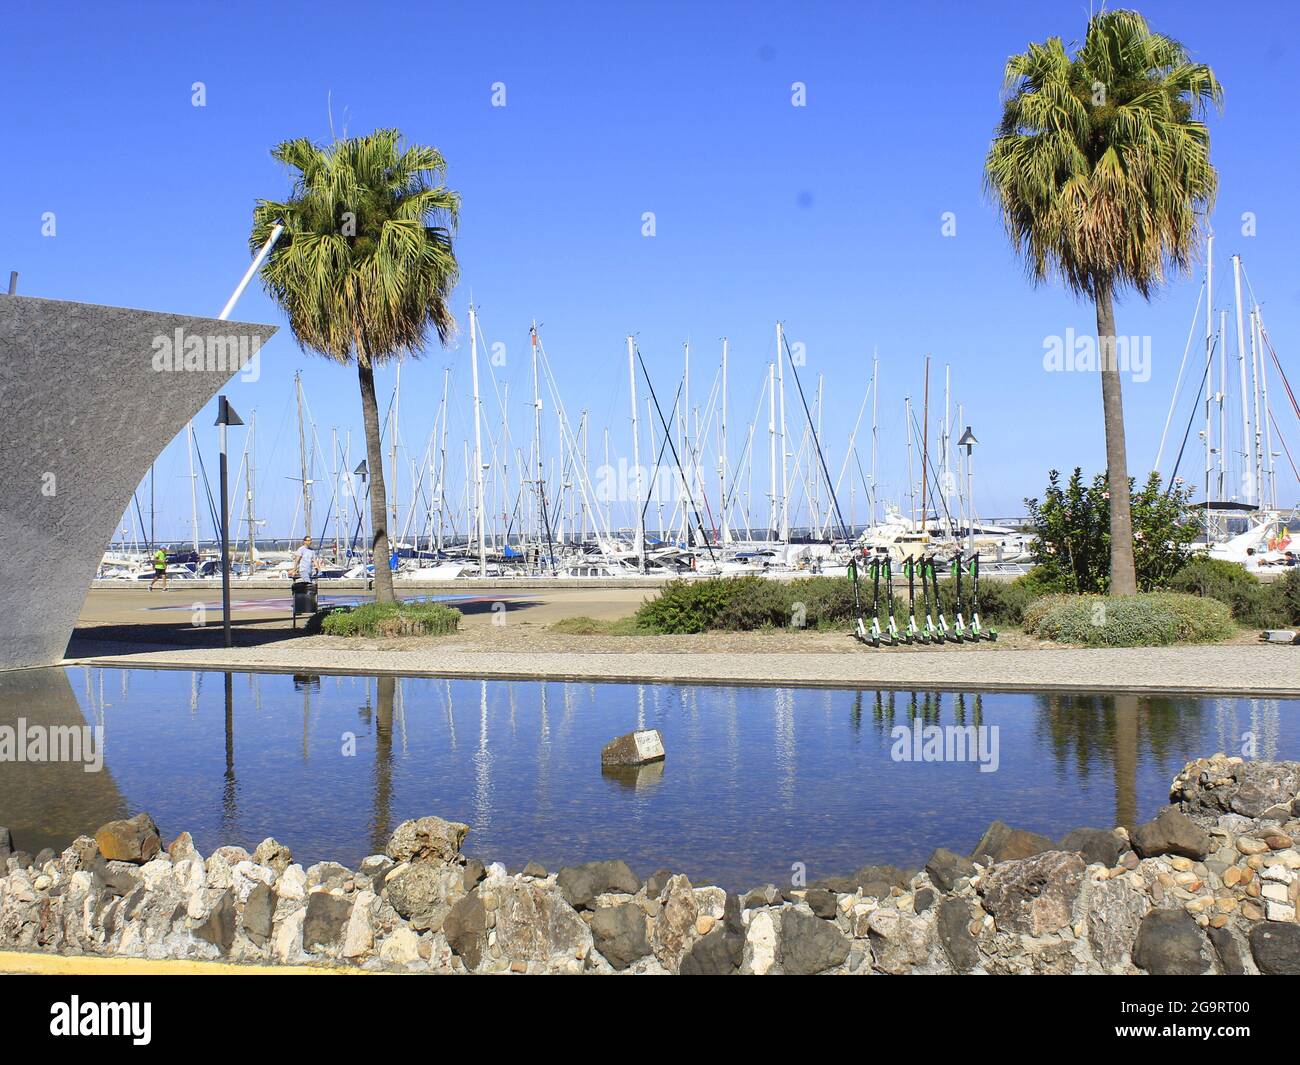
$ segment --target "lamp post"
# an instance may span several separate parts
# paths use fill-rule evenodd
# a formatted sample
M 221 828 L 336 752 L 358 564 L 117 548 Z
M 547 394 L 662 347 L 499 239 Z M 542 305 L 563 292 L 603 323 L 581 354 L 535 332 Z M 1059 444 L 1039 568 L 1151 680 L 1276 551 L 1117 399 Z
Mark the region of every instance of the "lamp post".
M 968 530 L 967 545 L 969 553 L 974 554 L 974 514 L 972 488 L 972 461 L 973 445 L 978 443 L 972 432 L 971 427 L 967 425 L 963 434 L 957 443 L 959 447 L 964 447 L 966 451 L 966 497 Z
M 218 398 L 218 410 L 216 424 L 219 428 L 219 444 L 220 522 L 222 586 L 223 636 L 224 647 L 232 647 L 232 637 L 230 615 L 230 572 L 229 530 L 227 440 L 227 428 L 244 424 L 223 393 Z

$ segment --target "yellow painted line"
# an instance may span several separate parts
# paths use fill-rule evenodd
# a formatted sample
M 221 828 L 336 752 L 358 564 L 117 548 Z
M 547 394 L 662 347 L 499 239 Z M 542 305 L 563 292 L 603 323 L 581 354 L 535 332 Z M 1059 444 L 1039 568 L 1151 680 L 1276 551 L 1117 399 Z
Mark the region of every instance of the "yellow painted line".
M 72 956 L 23 952 L 0 951 L 0 973 L 38 975 L 384 975 L 352 967 L 328 967 L 324 966 L 235 964 L 200 960 L 162 960 L 135 958 Z

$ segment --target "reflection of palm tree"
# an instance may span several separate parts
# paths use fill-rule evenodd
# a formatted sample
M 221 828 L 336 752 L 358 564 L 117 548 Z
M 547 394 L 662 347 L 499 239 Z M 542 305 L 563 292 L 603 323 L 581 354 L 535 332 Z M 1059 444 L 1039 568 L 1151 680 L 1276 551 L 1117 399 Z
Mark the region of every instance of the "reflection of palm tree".
M 381 853 L 390 835 L 392 790 L 392 729 L 394 709 L 395 678 L 391 676 L 378 676 L 377 681 L 377 701 L 375 725 L 375 764 L 374 801 L 371 831 L 372 853 Z
M 1070 759 L 1078 776 L 1085 779 L 1093 768 L 1109 763 L 1113 775 L 1116 803 L 1116 824 L 1130 826 L 1138 819 L 1137 773 L 1144 749 L 1155 764 L 1164 764 L 1176 750 L 1178 736 L 1198 733 L 1204 708 L 1200 700 L 1183 698 L 1160 698 L 1132 695 L 1099 696 L 1079 695 L 1054 695 L 1039 697 L 1038 730 L 1044 733 L 1062 771 Z
M 222 802 L 223 840 L 234 840 L 237 820 L 237 784 L 234 761 L 233 712 L 233 674 L 227 671 L 224 676 L 225 767 Z

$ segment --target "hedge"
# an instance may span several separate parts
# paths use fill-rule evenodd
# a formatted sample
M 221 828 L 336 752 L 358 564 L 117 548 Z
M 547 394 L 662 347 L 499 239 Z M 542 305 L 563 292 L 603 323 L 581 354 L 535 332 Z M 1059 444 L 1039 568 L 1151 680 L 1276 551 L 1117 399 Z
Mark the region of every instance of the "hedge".
M 1095 595 L 1053 595 L 1038 599 L 1023 611 L 1023 622 L 1025 631 L 1042 639 L 1093 647 L 1156 646 L 1190 642 L 1196 643 L 1215 642 L 1230 636 L 1235 630 L 1229 607 L 1215 599 L 1170 592 L 1155 592 L 1126 597 L 1111 597 Z
M 328 635 L 354 637 L 381 637 L 443 635 L 457 631 L 462 616 L 461 612 L 442 603 L 422 602 L 403 603 L 369 603 L 351 607 L 338 607 L 318 612 L 308 630 Z

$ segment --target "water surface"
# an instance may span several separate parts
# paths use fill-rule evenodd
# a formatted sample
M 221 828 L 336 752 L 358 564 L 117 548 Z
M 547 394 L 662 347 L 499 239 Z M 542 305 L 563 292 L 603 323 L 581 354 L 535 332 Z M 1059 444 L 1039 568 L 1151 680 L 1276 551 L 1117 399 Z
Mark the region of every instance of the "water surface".
M 352 864 L 379 850 L 400 821 L 432 813 L 471 824 L 466 852 L 516 869 L 532 858 L 549 867 L 620 856 L 642 875 L 663 867 L 735 889 L 788 880 L 798 862 L 812 879 L 882 862 L 918 867 L 938 845 L 968 853 L 993 818 L 1057 838 L 1072 828 L 1148 819 L 1167 799 L 1170 780 L 1186 761 L 1221 750 L 1267 758 L 1300 758 L 1300 703 L 1293 701 L 914 692 L 246 674 L 75 668 L 0 674 L 0 723 L 103 725 L 104 770 L 86 774 L 79 765 L 0 762 L 0 817 L 21 849 L 59 848 L 108 820 L 147 809 L 167 837 L 188 829 L 204 853 L 229 842 L 250 848 L 269 834 L 284 842 L 305 865 L 326 858 Z M 983 773 L 976 762 L 896 761 L 892 729 L 918 718 L 928 724 L 997 726 L 998 767 Z M 669 756 L 661 766 L 617 777 L 601 773 L 599 751 L 609 738 L 637 727 L 659 728 Z

